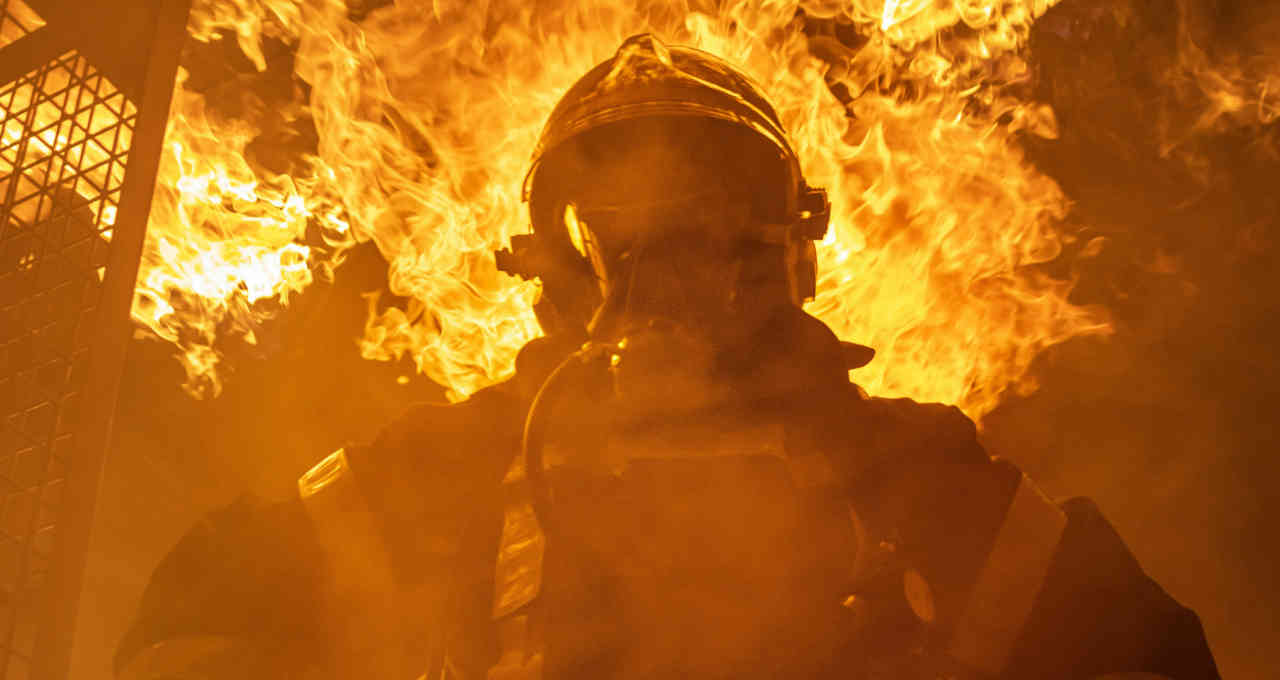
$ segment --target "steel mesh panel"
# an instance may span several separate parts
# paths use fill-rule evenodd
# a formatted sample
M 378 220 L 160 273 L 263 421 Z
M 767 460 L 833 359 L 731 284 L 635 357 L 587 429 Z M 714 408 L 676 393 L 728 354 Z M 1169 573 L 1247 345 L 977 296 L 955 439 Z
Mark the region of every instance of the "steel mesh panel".
M 0 0 L 0 48 L 22 38 L 45 25 L 44 20 L 21 0 Z
M 71 51 L 0 88 L 0 197 L 4 200 L 0 228 L 0 676 L 9 680 L 27 677 L 40 621 L 47 607 L 44 601 L 68 458 L 72 449 L 98 302 L 137 112 L 133 104 L 77 52 Z

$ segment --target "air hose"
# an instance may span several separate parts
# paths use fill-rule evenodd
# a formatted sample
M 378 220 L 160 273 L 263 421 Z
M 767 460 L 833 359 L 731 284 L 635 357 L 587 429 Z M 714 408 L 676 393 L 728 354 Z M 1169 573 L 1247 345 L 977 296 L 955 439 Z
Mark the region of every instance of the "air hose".
M 537 391 L 527 414 L 521 444 L 521 455 L 533 510 L 544 532 L 550 535 L 555 531 L 551 508 L 553 501 L 550 485 L 546 475 L 544 453 L 548 430 L 556 408 L 573 388 L 584 389 L 589 385 L 590 371 L 595 370 L 607 371 L 610 357 L 617 351 L 611 346 L 587 344 L 563 360 L 550 374 Z

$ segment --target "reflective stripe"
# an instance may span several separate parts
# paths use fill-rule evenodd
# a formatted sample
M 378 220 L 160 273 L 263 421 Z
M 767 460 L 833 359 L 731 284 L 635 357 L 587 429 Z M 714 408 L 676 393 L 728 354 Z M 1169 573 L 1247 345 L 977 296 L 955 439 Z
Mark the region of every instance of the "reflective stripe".
M 543 653 L 529 638 L 529 617 L 521 615 L 508 618 L 498 622 L 498 632 L 502 651 L 500 659 L 486 674 L 487 680 L 541 680 L 543 672 Z
M 936 607 L 931 587 L 917 569 L 907 569 L 903 574 L 904 595 L 910 608 L 917 618 L 926 623 L 933 623 L 936 618 Z
M 786 429 L 781 423 L 760 423 L 728 428 L 702 425 L 654 428 L 608 439 L 604 450 L 594 463 L 602 470 L 612 474 L 624 474 L 629 461 L 681 460 L 765 456 L 785 461 L 797 488 L 805 489 L 834 485 L 839 480 L 826 452 L 791 452 L 786 445 Z M 575 454 L 552 442 L 545 448 L 544 463 L 548 469 L 568 464 L 582 466 L 584 461 L 575 459 Z M 508 469 L 503 480 L 503 484 L 512 484 L 524 479 L 524 461 L 518 455 Z
M 403 652 L 400 643 L 407 633 L 406 622 L 412 608 L 410 597 L 396 585 L 389 552 L 373 514 L 348 465 L 345 451 L 340 448 L 298 479 L 299 494 L 315 529 L 315 535 L 330 568 L 322 597 L 323 624 L 343 652 L 337 659 L 341 677 L 393 677 L 402 672 Z
M 650 428 L 609 439 L 604 456 L 609 461 L 619 465 L 632 460 L 666 460 L 761 456 L 771 456 L 786 460 L 785 429 L 781 423 L 742 424 L 737 422 L 722 428 L 719 423 Z
M 970 594 L 967 606 L 957 622 L 949 649 L 954 658 L 978 670 L 995 675 L 1001 672 L 1042 588 L 1046 574 L 1067 522 L 1065 514 L 1027 478 L 1023 476 L 992 549 Z
M 347 461 L 345 450 L 339 449 L 302 475 L 298 481 L 299 493 L 306 511 L 316 529 L 316 535 L 328 559 L 337 582 L 344 588 L 380 590 L 393 582 L 390 555 L 378 529 L 374 515 L 356 481 Z
M 300 496 L 306 499 L 319 493 L 329 486 L 350 481 L 350 470 L 344 449 L 338 449 L 315 465 L 301 476 L 298 481 Z
M 499 619 L 533 601 L 540 592 L 546 541 L 530 502 L 509 503 L 504 513 L 504 524 L 496 563 L 493 617 Z

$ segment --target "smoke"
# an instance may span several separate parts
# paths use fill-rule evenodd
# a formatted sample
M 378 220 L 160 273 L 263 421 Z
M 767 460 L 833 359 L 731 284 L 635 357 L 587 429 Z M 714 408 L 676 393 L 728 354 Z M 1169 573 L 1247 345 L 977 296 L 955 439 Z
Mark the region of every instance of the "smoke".
M 1201 615 L 1225 676 L 1248 680 L 1269 678 L 1280 639 L 1278 547 L 1267 528 L 1280 511 L 1269 484 L 1277 473 L 1274 415 L 1280 411 L 1280 363 L 1274 348 L 1280 333 L 1280 298 L 1274 242 L 1280 232 L 1276 116 L 1280 6 L 1265 0 L 1062 0 L 1031 28 L 1026 97 L 1053 109 L 1053 135 L 1021 135 L 1028 158 L 1065 196 L 1063 252 L 1041 267 L 1060 279 L 1077 281 L 1070 301 L 1110 309 L 1116 333 L 1109 339 L 1075 339 L 1045 352 L 1032 367 L 1041 390 L 1009 401 L 987 416 L 985 438 L 992 451 L 1015 460 L 1054 495 L 1093 495 L 1154 577 Z M 376 288 L 387 264 L 363 246 L 376 276 L 354 283 L 351 264 L 337 271 L 337 283 L 312 286 L 272 324 L 257 330 L 263 352 L 233 359 L 244 375 L 215 406 L 180 399 L 164 351 L 136 347 L 118 421 L 120 438 L 106 484 L 96 559 L 123 573 L 116 577 L 99 565 L 104 648 L 130 615 L 146 573 L 188 523 L 246 486 L 282 493 L 291 477 L 347 438 L 364 438 L 410 394 L 439 396 L 420 382 L 402 391 L 393 378 L 415 367 L 356 361 L 346 329 L 357 328 L 365 312 L 351 292 Z M 263 131 L 246 145 L 246 157 L 277 174 L 317 147 L 315 121 L 292 110 L 307 88 L 295 80 L 284 27 L 296 20 L 265 15 L 262 25 L 211 43 L 191 43 L 186 62 L 194 88 L 231 117 L 251 117 Z M 810 49 L 840 55 L 859 45 L 847 26 L 831 25 L 832 40 L 810 39 Z M 428 164 L 433 150 L 403 121 L 388 121 Z M 234 21 L 261 15 L 260 2 L 201 2 L 201 6 L 239 8 Z M 163 528 L 154 523 L 155 508 L 166 508 Z M 340 306 L 326 296 L 336 290 L 347 297 Z M 190 445 L 174 443 L 175 426 Z
M 1280 644 L 1274 609 L 1280 590 L 1273 566 L 1280 550 L 1260 538 L 1280 509 L 1268 487 L 1277 470 L 1272 416 L 1280 407 L 1280 362 L 1272 349 L 1279 335 L 1275 240 L 1280 224 L 1277 101 L 1279 6 L 1270 2 L 1099 2 L 1082 0 L 1060 4 L 1038 22 L 1031 42 L 1037 92 L 1058 113 L 1059 139 L 1029 142 L 1032 158 L 1075 202 L 1068 220 L 1076 236 L 1074 301 L 1104 305 L 1112 311 L 1117 333 L 1107 341 L 1079 340 L 1048 351 L 1033 370 L 1043 387 L 1035 396 L 1006 403 L 987 419 L 987 444 L 996 452 L 1012 458 L 1056 495 L 1089 495 L 1096 499 L 1155 579 L 1201 615 L 1225 678 L 1269 678 L 1269 650 Z

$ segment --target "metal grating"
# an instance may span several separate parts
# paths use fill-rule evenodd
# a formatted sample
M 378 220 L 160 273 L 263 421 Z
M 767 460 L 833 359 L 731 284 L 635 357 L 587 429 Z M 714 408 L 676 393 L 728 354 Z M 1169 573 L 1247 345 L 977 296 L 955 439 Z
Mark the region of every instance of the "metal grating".
M 21 0 L 0 0 L 0 48 L 26 36 L 45 25 L 44 20 Z
M 0 228 L 0 670 L 0 678 L 27 677 L 43 612 L 48 609 L 46 588 L 68 456 L 72 450 L 80 396 L 85 383 L 90 345 L 96 333 L 95 310 L 98 305 L 137 112 L 135 106 L 77 52 L 72 50 L 0 89 L 0 194 L 4 203 Z

